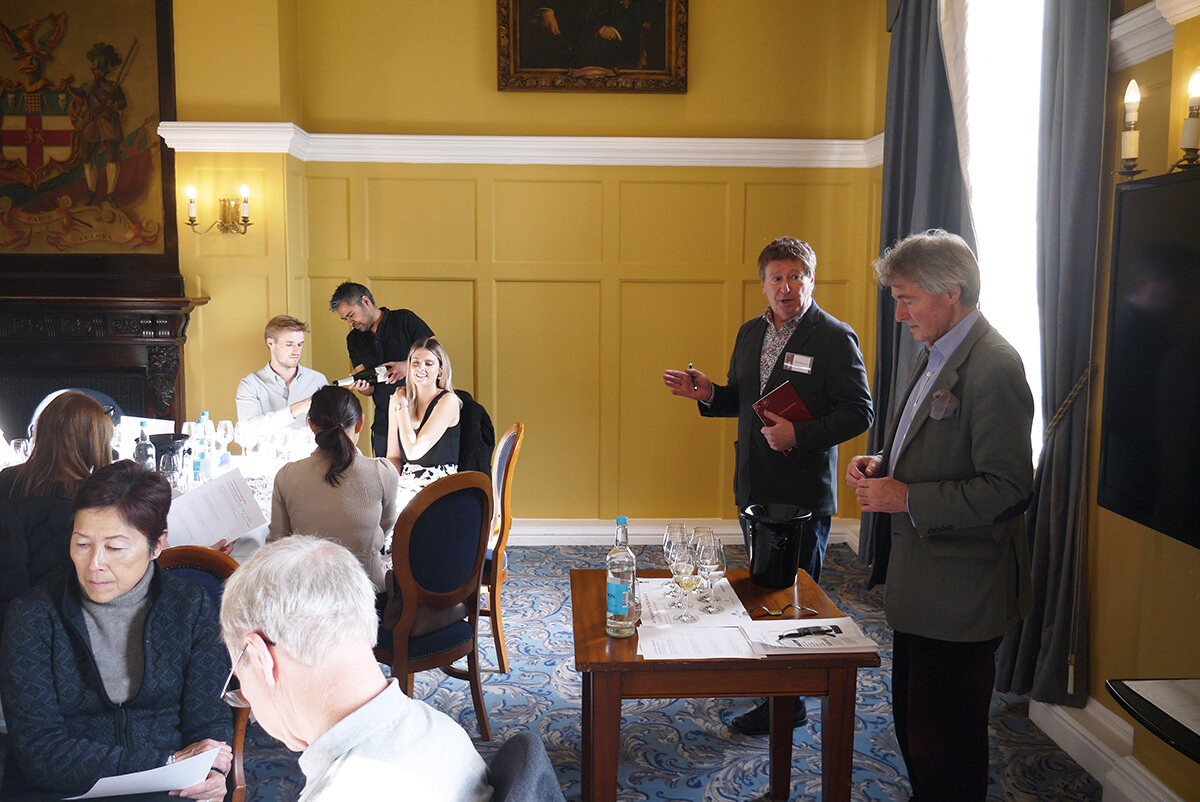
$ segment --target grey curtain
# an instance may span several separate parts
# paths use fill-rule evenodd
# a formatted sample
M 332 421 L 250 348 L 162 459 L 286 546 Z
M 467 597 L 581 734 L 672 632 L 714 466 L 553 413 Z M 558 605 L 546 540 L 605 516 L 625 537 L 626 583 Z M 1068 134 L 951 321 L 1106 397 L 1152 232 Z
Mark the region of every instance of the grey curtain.
M 1083 706 L 1087 695 L 1086 541 L 1087 484 L 1086 467 L 1088 389 L 1092 372 L 1090 350 L 1100 197 L 1109 15 L 1108 0 L 1045 0 L 1044 21 L 1039 156 L 1037 267 L 1043 367 L 1043 408 L 1049 422 L 1035 481 L 1035 495 L 1026 517 L 1031 546 L 1035 604 L 1032 614 L 1009 629 L 998 653 L 997 689 L 1025 693 L 1042 702 Z
M 974 249 L 974 234 L 958 152 L 951 99 L 939 34 L 937 0 L 901 0 L 889 4 L 888 19 L 891 25 L 882 184 L 883 188 L 880 252 L 911 233 L 937 227 L 962 235 Z M 875 423 L 868 440 L 872 454 L 880 452 L 895 405 L 896 384 L 904 387 L 920 349 L 905 326 L 896 323 L 890 290 L 878 293 L 876 368 L 874 378 Z M 864 513 L 860 530 L 859 561 L 873 565 L 871 584 L 884 581 L 890 542 L 887 526 L 876 530 L 876 514 Z

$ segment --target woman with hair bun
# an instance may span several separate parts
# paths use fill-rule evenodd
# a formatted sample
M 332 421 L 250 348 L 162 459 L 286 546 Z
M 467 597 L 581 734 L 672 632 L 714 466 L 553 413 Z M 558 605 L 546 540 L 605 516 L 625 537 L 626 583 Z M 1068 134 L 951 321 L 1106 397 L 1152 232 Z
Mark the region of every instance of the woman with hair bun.
M 359 558 L 377 591 L 383 591 L 386 565 L 381 550 L 399 515 L 398 494 L 399 476 L 387 459 L 364 457 L 355 444 L 363 425 L 362 407 L 353 393 L 342 387 L 326 386 L 313 394 L 308 415 L 309 425 L 316 437 L 317 447 L 311 456 L 283 466 L 275 477 L 271 522 L 267 541 L 271 542 L 295 533 L 318 536 L 341 543 Z

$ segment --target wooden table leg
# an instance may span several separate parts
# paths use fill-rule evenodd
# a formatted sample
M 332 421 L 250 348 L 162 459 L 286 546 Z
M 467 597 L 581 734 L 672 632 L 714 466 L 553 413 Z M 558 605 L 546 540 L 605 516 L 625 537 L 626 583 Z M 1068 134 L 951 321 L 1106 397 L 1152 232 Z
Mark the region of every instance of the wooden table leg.
M 769 777 L 770 799 L 775 800 L 788 800 L 790 795 L 790 780 L 793 746 L 794 697 L 769 697 Z
M 591 788 L 591 795 L 583 797 L 591 802 L 616 802 L 621 710 L 620 682 L 621 678 L 619 672 L 593 672 L 591 686 L 591 734 L 590 756 L 591 770 L 589 780 Z
M 593 673 L 585 670 L 582 674 L 581 761 L 581 802 L 590 802 L 591 796 L 593 734 L 592 687 Z
M 822 713 L 822 799 L 826 802 L 849 802 L 851 789 L 856 690 L 856 668 L 829 670 L 829 694 L 823 698 Z

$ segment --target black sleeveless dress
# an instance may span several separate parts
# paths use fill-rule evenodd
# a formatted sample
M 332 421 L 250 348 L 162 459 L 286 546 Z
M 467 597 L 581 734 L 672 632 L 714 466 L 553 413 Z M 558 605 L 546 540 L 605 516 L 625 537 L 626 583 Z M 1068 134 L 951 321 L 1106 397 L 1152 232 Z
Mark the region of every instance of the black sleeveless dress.
M 461 414 L 460 421 L 454 426 L 447 429 L 436 443 L 419 459 L 410 459 L 404 452 L 403 442 L 399 443 L 406 469 L 409 465 L 425 467 L 457 466 L 460 452 L 461 430 Z M 415 431 L 419 435 L 435 408 L 446 395 L 451 397 L 446 403 L 452 403 L 457 399 L 448 390 L 442 390 L 430 404 Z

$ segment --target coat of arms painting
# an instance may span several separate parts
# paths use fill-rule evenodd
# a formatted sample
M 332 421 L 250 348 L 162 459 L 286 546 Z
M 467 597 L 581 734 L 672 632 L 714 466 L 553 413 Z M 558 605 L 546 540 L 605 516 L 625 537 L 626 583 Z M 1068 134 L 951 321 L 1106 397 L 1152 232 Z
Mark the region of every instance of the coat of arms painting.
M 156 130 L 160 119 L 159 70 L 155 0 L 132 0 L 119 5 L 63 0 L 52 5 L 43 1 L 8 0 L 0 5 L 0 253 L 52 254 L 163 253 L 162 147 Z

